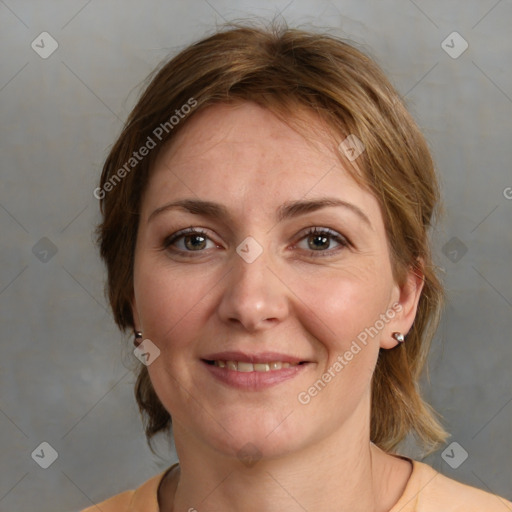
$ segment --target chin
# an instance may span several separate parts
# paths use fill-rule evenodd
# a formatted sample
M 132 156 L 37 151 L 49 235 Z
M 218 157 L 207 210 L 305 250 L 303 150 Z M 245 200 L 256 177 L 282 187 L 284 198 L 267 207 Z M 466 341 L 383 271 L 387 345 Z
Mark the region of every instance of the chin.
M 304 421 L 296 422 L 295 411 L 290 410 L 285 413 L 272 413 L 268 411 L 255 410 L 252 414 L 247 411 L 230 412 L 230 414 L 218 414 L 217 418 L 222 428 L 218 425 L 214 429 L 210 418 L 207 424 L 195 425 L 206 444 L 225 457 L 237 458 L 243 463 L 250 466 L 252 461 L 262 459 L 274 459 L 282 457 L 307 445 L 313 433 L 307 431 L 308 426 Z M 284 418 L 289 414 L 288 420 Z
M 252 463 L 261 460 L 279 459 L 299 449 L 301 443 L 297 436 L 291 437 L 288 435 L 268 435 L 261 432 L 250 432 L 243 436 L 237 435 L 231 437 L 229 436 L 222 439 L 211 439 L 207 440 L 218 453 L 226 457 L 238 459 L 243 464 L 250 467 Z

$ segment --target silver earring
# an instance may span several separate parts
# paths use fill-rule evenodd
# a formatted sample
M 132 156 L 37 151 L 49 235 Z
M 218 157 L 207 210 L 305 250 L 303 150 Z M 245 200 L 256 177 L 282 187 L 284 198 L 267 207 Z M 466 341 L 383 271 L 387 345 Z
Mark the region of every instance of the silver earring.
M 134 343 L 135 347 L 138 347 L 140 345 L 142 337 L 142 332 L 140 331 L 135 331 L 135 336 Z
M 405 339 L 404 335 L 402 333 L 398 332 L 393 332 L 392 335 L 393 337 L 399 344 L 404 343 Z

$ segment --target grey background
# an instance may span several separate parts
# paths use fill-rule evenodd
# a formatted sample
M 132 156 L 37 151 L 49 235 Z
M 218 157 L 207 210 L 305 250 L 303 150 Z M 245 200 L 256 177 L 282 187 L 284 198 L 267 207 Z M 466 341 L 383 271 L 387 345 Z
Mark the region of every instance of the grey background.
M 511 256 L 512 183 L 511 162 L 512 93 L 511 50 L 512 1 L 503 0 L 411 1 L 239 1 L 229 0 L 155 1 L 0 1 L 1 71 L 0 75 L 1 151 L 0 227 L 1 231 L 0 278 L 1 355 L 0 362 L 0 511 L 74 511 L 141 483 L 176 460 L 173 453 L 156 457 L 147 449 L 132 392 L 133 382 L 131 344 L 115 328 L 103 295 L 104 273 L 91 234 L 99 219 L 97 201 L 93 196 L 102 162 L 136 99 L 140 83 L 161 60 L 209 32 L 225 20 L 258 16 L 269 18 L 281 11 L 289 25 L 322 30 L 354 40 L 377 60 L 403 95 L 430 143 L 441 178 L 447 215 L 434 234 L 436 263 L 442 268 L 449 301 L 431 353 L 430 378 L 423 388 L 453 437 L 468 453 L 468 459 L 453 470 L 437 452 L 424 460 L 443 474 L 512 499 L 512 397 L 511 374 L 512 289 Z M 48 59 L 42 59 L 30 46 L 42 31 L 48 31 L 60 46 Z M 43 440 L 51 444 L 59 458 L 47 469 L 40 468 L 30 455 Z M 455 60 L 440 45 L 455 30 L 469 43 L 469 48 Z M 405 442 L 402 452 L 414 456 L 416 447 Z

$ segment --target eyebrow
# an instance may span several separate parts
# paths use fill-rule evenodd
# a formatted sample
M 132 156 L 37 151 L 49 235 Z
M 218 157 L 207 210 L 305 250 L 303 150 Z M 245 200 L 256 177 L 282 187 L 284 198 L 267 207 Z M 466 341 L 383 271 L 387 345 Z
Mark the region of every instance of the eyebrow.
M 281 221 L 289 219 L 328 207 L 342 207 L 352 212 L 362 220 L 369 227 L 373 229 L 371 222 L 364 212 L 354 204 L 335 198 L 326 197 L 312 200 L 299 200 L 286 202 L 278 208 L 276 216 L 277 220 Z M 224 221 L 231 221 L 232 218 L 225 206 L 214 202 L 197 199 L 181 199 L 166 204 L 154 210 L 148 218 L 148 223 L 155 217 L 164 212 L 174 209 L 181 209 L 193 214 L 200 215 Z

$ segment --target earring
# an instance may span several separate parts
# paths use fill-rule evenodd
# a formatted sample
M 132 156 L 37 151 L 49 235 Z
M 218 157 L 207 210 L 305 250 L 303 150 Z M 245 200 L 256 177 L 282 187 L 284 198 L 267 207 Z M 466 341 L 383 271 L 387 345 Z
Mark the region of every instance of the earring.
M 399 344 L 404 343 L 405 339 L 404 335 L 402 333 L 398 332 L 393 332 L 392 335 L 393 337 Z
M 134 342 L 135 347 L 137 347 L 140 345 L 142 337 L 142 332 L 140 331 L 135 331 L 135 338 L 133 344 Z

